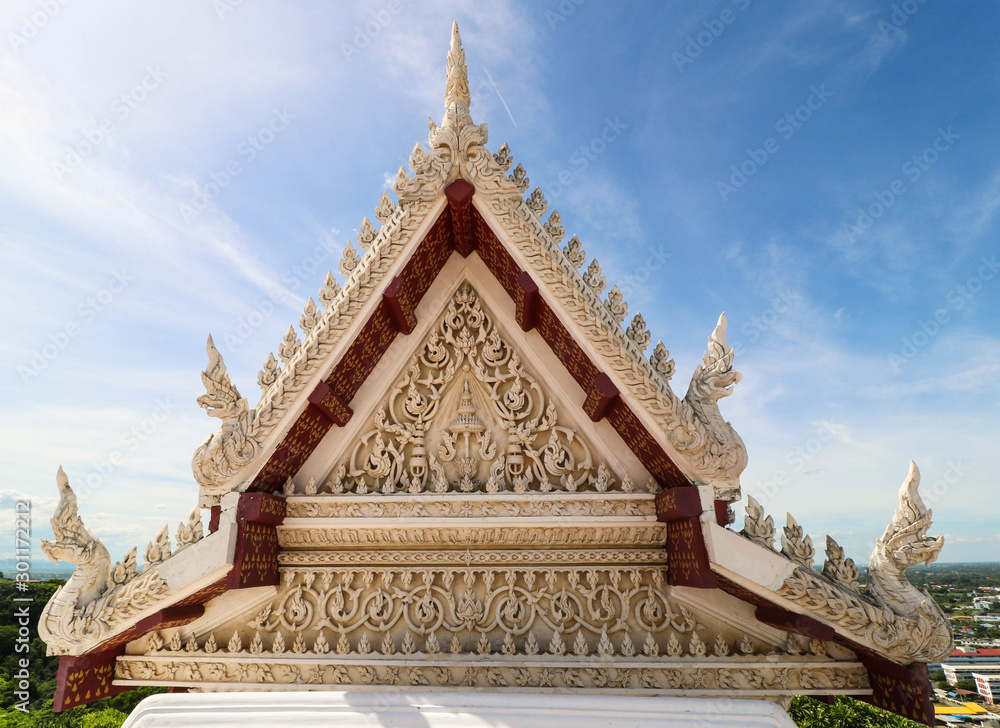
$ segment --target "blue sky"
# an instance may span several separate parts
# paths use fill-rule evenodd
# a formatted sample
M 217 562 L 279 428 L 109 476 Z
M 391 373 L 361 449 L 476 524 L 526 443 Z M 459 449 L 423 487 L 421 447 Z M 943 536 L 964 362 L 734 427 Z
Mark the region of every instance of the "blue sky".
M 257 371 L 300 312 L 416 143 L 426 141 L 426 119 L 443 115 L 444 64 L 452 19 L 462 27 L 476 121 L 489 121 L 492 150 L 506 142 L 561 215 L 677 359 L 674 388 L 682 394 L 720 311 L 726 310 L 743 380 L 721 407 L 748 445 L 750 464 L 741 480 L 781 525 L 790 510 L 819 545 L 829 532 L 862 564 L 891 516 L 911 457 L 919 464 L 947 561 L 1000 560 L 1000 512 L 996 471 L 1000 286 L 997 237 L 1000 179 L 995 38 L 1000 32 L 1000 7 L 980 3 L 833 1 L 824 3 L 708 2 L 438 2 L 238 3 L 234 0 L 147 2 L 4 2 L 0 15 L 0 289 L 5 310 L 0 338 L 0 454 L 5 477 L 0 489 L 1 556 L 11 555 L 14 500 L 31 498 L 37 536 L 47 534 L 58 464 L 95 491 L 80 502 L 85 521 L 117 557 L 185 516 L 197 500 L 189 457 L 218 423 L 197 407 L 206 333 L 212 332 L 236 384 L 254 404 Z

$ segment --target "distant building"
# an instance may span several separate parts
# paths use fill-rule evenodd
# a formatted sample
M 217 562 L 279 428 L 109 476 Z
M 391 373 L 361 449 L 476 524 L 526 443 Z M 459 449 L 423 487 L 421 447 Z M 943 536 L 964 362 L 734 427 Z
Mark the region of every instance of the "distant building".
M 1000 671 L 1000 649 L 988 649 L 968 647 L 957 647 L 941 665 L 947 681 L 951 684 L 957 684 L 960 680 L 972 678 L 972 673 L 986 666 L 996 666 L 996 670 Z M 1000 672 L 995 673 L 1000 677 Z
M 986 703 L 995 704 L 1000 696 L 1000 668 L 996 671 L 983 672 L 977 671 L 972 673 L 972 677 L 976 682 L 978 692 Z

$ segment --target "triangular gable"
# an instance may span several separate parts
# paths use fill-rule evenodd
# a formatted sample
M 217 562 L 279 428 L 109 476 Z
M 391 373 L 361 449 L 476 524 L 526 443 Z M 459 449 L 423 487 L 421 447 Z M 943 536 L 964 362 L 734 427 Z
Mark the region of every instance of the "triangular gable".
M 713 334 L 702 366 L 697 368 L 685 399 L 674 396 L 669 384 L 674 364 L 660 343 L 648 360 L 643 353 L 651 341 L 640 314 L 624 327 L 628 306 L 615 286 L 603 300 L 604 279 L 594 261 L 585 278 L 576 271 L 586 260 L 576 237 L 560 248 L 565 231 L 555 211 L 542 223 L 546 205 L 538 189 L 525 201 L 528 180 L 520 165 L 508 176 L 511 161 L 505 145 L 495 155 L 486 150 L 486 127 L 471 121 L 464 56 L 456 32 L 449 57 L 445 120 L 440 127 L 431 123 L 428 152 L 418 145 L 411 157 L 412 176 L 401 168 L 394 185 L 396 204 L 384 194 L 375 217 L 383 224 L 378 232 L 366 218 L 358 240 L 362 255 L 349 243 L 340 267 L 347 277 L 342 289 L 330 280 L 321 297 L 329 302 L 322 312 L 310 301 L 303 317 L 304 343 L 290 330 L 280 350 L 283 367 L 270 358 L 260 378 L 265 392 L 254 410 L 229 381 L 221 357 L 209 341 L 210 364 L 204 376 L 208 392 L 199 402 L 224 424 L 195 454 L 193 465 L 206 507 L 231 490 L 275 491 L 299 469 L 328 430 L 350 418 L 350 401 L 395 337 L 407 332 L 414 309 L 450 254 L 478 254 L 517 305 L 521 326 L 536 327 L 584 391 L 591 416 L 606 416 L 662 486 L 713 485 L 717 499 L 732 501 L 739 497 L 738 477 L 747 462 L 744 444 L 720 415 L 716 403 L 740 377 L 732 368 L 732 351 L 726 342 L 724 317 Z
M 580 409 L 578 389 L 554 356 L 533 358 L 531 348 L 540 337 L 520 331 L 509 312 L 494 313 L 497 305 L 509 304 L 503 292 L 476 257 L 452 259 L 428 297 L 442 302 L 436 316 L 423 317 L 415 334 L 397 339 L 355 401 L 356 413 L 345 427 L 330 432 L 296 476 L 295 482 L 286 482 L 285 494 L 449 493 L 646 492 L 660 488 L 612 427 L 592 422 Z

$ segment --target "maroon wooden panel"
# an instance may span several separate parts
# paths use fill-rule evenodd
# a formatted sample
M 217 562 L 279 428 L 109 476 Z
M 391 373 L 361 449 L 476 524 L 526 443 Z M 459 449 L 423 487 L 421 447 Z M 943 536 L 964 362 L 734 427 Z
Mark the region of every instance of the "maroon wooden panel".
M 449 214 L 451 219 L 454 249 L 463 257 L 467 257 L 475 250 L 477 241 L 474 233 L 470 203 L 475 192 L 474 185 L 463 179 L 457 179 L 445 188 L 445 192 L 449 205 Z
M 643 425 L 635 414 L 619 397 L 612 405 L 606 415 L 606 419 L 614 428 L 655 479 L 664 487 L 669 488 L 690 486 L 691 483 Z
M 411 334 L 417 323 L 412 303 L 409 299 L 399 277 L 393 277 L 382 295 L 392 322 L 397 332 L 406 335 Z
M 907 668 L 883 659 L 865 656 L 861 656 L 861 661 L 868 670 L 870 684 L 872 688 L 871 704 L 909 719 L 931 726 L 935 726 L 935 715 L 931 699 L 932 691 L 927 664 L 917 663 Z
M 761 622 L 785 631 L 806 636 L 823 641 L 831 641 L 835 639 L 836 633 L 835 629 L 807 615 L 799 614 L 784 609 L 762 606 L 758 606 L 755 613 L 757 620 Z
M 326 382 L 320 382 L 309 396 L 308 401 L 317 407 L 334 425 L 345 426 L 353 415 L 353 410 L 336 396 Z
M 210 516 L 208 526 L 209 533 L 213 533 L 218 530 L 221 516 L 221 505 L 215 505 L 210 508 Z
M 727 527 L 731 522 L 730 507 L 728 502 L 724 500 L 714 500 L 714 506 L 717 524 L 723 527 Z
M 337 396 L 345 403 L 349 403 L 363 384 L 396 336 L 397 332 L 384 301 L 380 302 L 372 315 L 326 381 Z
M 272 492 L 280 490 L 286 480 L 298 470 L 326 434 L 334 425 L 325 412 L 310 404 L 294 424 L 254 480 L 249 490 L 253 491 Z
M 539 298 L 539 290 L 538 286 L 527 272 L 522 272 L 517 279 L 517 286 L 515 290 L 515 319 L 523 331 L 529 331 L 535 327 L 536 315 Z
M 410 298 L 412 305 L 416 307 L 438 275 L 452 253 L 454 242 L 448 214 L 442 214 L 421 242 L 416 251 L 399 275 L 404 289 Z
M 472 208 L 471 212 L 474 232 L 477 241 L 476 252 L 509 295 L 513 298 L 513 292 L 517 284 L 517 279 L 522 271 L 515 263 L 504 247 L 476 210 Z
M 603 419 L 619 396 L 619 391 L 610 378 L 606 373 L 602 372 L 596 375 L 589 389 L 582 408 L 592 421 L 597 422 Z
M 115 661 L 120 651 L 113 650 L 77 656 L 61 655 L 57 671 L 57 685 L 54 697 L 53 711 L 59 712 L 125 691 L 129 688 L 113 685 Z
M 661 522 L 670 522 L 685 518 L 698 517 L 703 513 L 702 508 L 700 494 L 697 488 L 693 487 L 686 488 L 676 488 L 661 492 L 655 496 L 655 503 L 657 520 Z
M 155 629 L 168 629 L 189 624 L 204 615 L 204 606 L 200 604 L 185 605 L 168 607 L 140 621 L 134 626 L 138 633 L 144 634 Z
M 286 506 L 283 498 L 260 492 L 241 494 L 237 509 L 238 532 L 233 567 L 227 578 L 227 588 L 232 589 L 262 586 L 276 586 L 279 582 L 277 557 L 279 548 L 276 526 L 285 518 Z
M 667 523 L 667 540 L 666 544 L 669 584 L 699 588 L 715 588 L 717 584 L 715 575 L 712 571 L 699 518 L 691 517 L 678 519 Z

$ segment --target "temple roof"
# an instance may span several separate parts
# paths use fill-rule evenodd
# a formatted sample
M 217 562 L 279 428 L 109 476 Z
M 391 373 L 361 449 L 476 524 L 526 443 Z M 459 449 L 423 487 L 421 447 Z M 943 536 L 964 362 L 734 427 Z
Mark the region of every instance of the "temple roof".
M 927 716 L 926 675 L 913 666 L 949 654 L 952 634 L 940 609 L 904 578 L 907 566 L 935 559 L 943 540 L 927 536 L 931 515 L 918 496 L 919 473 L 912 463 L 891 522 L 872 554 L 864 587 L 852 560 L 828 537 L 823 571 L 814 569 L 815 547 L 790 515 L 776 550 L 774 522 L 751 497 L 742 533 L 729 528 L 747 450 L 717 406 L 739 380 L 721 316 L 683 398 L 670 388 L 675 365 L 661 341 L 647 354 L 652 337 L 639 313 L 624 327 L 629 306 L 592 261 L 575 235 L 566 242 L 562 220 L 516 166 L 506 145 L 489 152 L 486 125 L 472 122 L 465 54 L 455 25 L 447 60 L 444 119 L 429 123 L 428 148 L 418 145 L 375 210 L 340 259 L 341 284 L 331 272 L 294 326 L 257 376 L 263 394 L 253 408 L 232 381 L 210 336 L 201 405 L 223 424 L 193 455 L 200 505 L 212 513 L 206 537 L 197 508 L 179 527 L 174 549 L 166 527 L 145 550 L 146 569 L 138 571 L 135 548 L 118 565 L 83 524 L 66 474 L 58 475 L 61 498 L 46 553 L 79 565 L 73 577 L 48 604 L 38 628 L 52 652 L 67 659 L 57 703 L 65 707 L 174 671 L 165 683 L 240 685 L 247 668 L 236 656 L 261 654 L 268 634 L 272 661 L 291 649 L 296 675 L 330 649 L 324 629 L 339 628 L 345 670 L 332 681 L 396 680 L 398 664 L 367 667 L 368 633 L 351 643 L 348 632 L 385 625 L 383 656 L 414 653 L 418 635 L 428 656 L 440 652 L 435 631 L 398 616 L 348 626 L 343 595 L 369 592 L 378 613 L 389 593 L 421 608 L 424 619 L 452 609 L 452 656 L 469 662 L 466 679 L 438 664 L 441 681 L 468 679 L 467 686 L 542 680 L 514 658 L 534 654 L 543 638 L 567 687 L 613 678 L 647 690 L 666 690 L 687 668 L 657 658 L 703 658 L 717 685 L 761 690 L 721 663 L 733 660 L 755 665 L 769 655 L 788 663 L 781 669 L 817 671 L 763 687 L 765 698 L 789 690 L 852 691 L 912 717 Z M 548 599 L 563 620 L 569 599 L 600 601 L 601 608 L 574 624 L 578 664 L 564 665 L 561 622 L 505 628 L 500 667 L 464 653 L 492 655 L 515 592 Z M 190 665 L 221 649 L 220 640 L 228 640 L 232 673 L 190 679 Z M 638 678 L 630 665 L 640 624 L 645 632 L 645 669 L 662 672 Z M 457 632 L 463 624 L 481 630 L 478 644 L 464 646 Z M 479 600 L 510 605 L 490 622 Z M 81 695 L 72 691 L 89 680 L 101 686 Z M 610 674 L 600 658 L 625 660 Z M 493 587 L 496 578 L 508 584 L 505 598 Z M 430 594 L 451 594 L 432 609 Z M 467 591 L 452 593 L 459 573 Z M 699 631 L 713 639 L 711 657 Z

